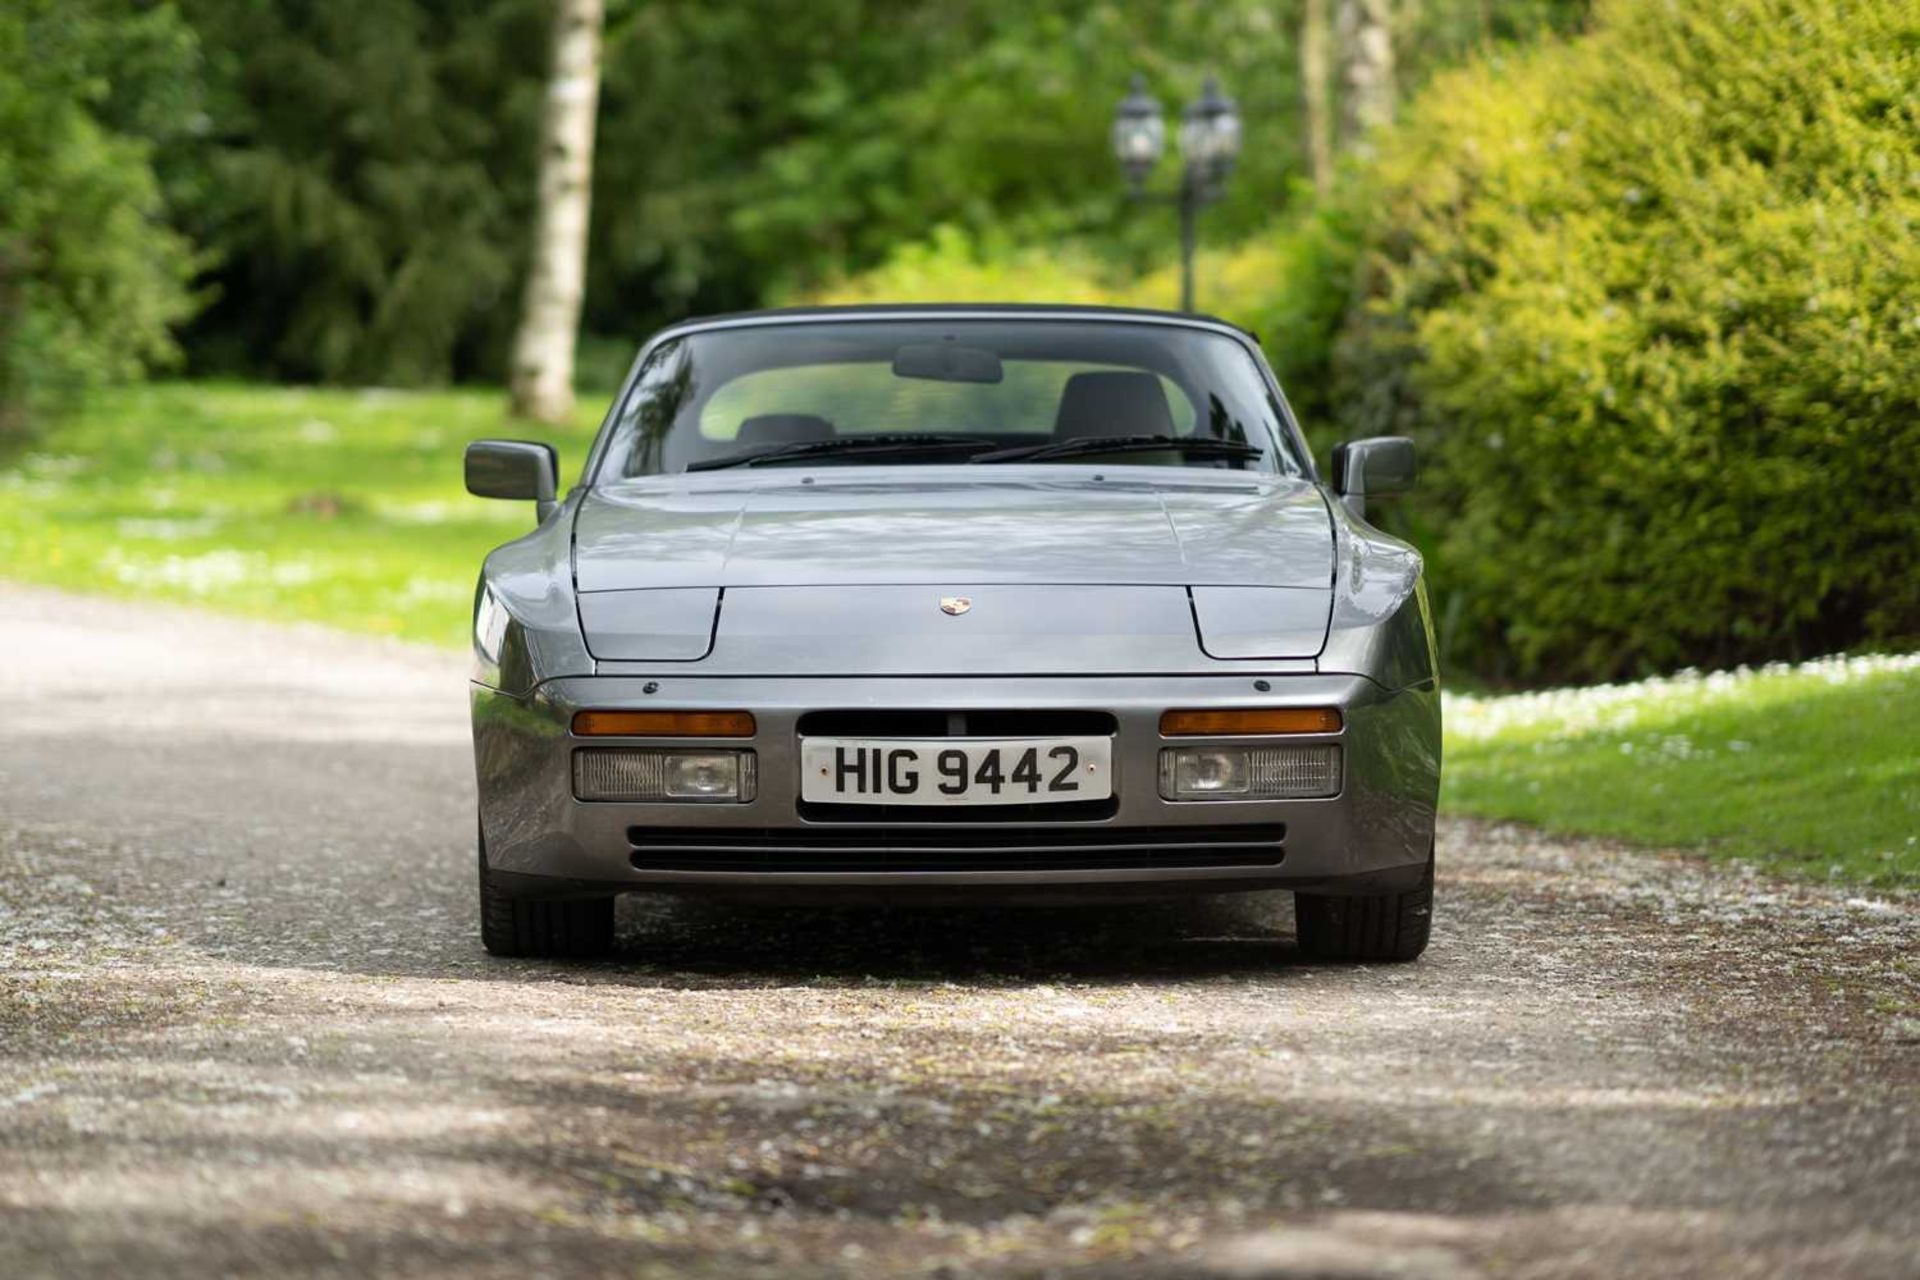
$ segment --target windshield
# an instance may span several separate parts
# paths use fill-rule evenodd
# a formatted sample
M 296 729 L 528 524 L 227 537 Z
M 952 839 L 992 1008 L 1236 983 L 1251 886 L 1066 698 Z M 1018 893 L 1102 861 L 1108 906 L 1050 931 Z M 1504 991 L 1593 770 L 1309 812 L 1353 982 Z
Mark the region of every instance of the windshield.
M 733 466 L 802 465 L 911 465 L 1026 461 L 1062 466 L 1158 465 L 1304 473 L 1286 445 L 1282 412 L 1253 355 L 1225 334 L 1173 325 L 1091 320 L 930 319 L 777 323 L 700 331 L 668 339 L 649 352 L 611 430 L 597 477 L 605 480 Z

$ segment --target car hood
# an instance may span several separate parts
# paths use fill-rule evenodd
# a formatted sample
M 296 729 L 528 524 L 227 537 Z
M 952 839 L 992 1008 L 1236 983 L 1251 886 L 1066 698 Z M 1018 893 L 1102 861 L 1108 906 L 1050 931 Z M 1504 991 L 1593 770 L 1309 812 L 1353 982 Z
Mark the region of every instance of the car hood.
M 895 584 L 1088 584 L 1329 588 L 1335 567 L 1331 522 L 1324 498 L 1312 484 L 1288 477 L 1133 467 L 1104 472 L 1037 467 L 1014 470 L 942 467 L 903 481 L 897 469 L 837 468 L 830 471 L 656 477 L 597 488 L 584 496 L 575 525 L 575 585 L 583 593 L 652 589 Z

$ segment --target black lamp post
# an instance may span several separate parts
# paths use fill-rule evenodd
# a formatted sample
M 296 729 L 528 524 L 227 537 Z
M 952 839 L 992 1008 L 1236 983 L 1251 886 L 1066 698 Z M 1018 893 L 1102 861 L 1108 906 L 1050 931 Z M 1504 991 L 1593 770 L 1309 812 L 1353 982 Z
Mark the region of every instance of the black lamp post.
M 1135 74 L 1129 94 L 1118 104 L 1111 132 L 1112 149 L 1126 176 L 1133 199 L 1170 200 L 1178 204 L 1181 220 L 1182 274 L 1181 310 L 1194 310 L 1193 264 L 1196 220 L 1199 209 L 1220 199 L 1240 148 L 1241 124 L 1234 102 L 1222 94 L 1215 78 L 1207 78 L 1201 96 L 1184 109 L 1177 138 L 1183 162 L 1179 191 L 1171 195 L 1152 194 L 1146 190 L 1146 182 L 1165 150 L 1166 128 L 1159 102 L 1147 92 L 1143 75 Z

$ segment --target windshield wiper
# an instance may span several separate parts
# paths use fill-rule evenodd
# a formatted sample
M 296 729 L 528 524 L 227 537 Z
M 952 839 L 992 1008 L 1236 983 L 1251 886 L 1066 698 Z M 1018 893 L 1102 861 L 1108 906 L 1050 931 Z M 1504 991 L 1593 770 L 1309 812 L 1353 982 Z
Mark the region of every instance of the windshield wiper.
M 869 451 L 879 453 L 947 452 L 965 448 L 977 450 L 991 448 L 993 441 L 980 437 L 948 434 L 896 432 L 806 441 L 691 462 L 684 469 L 689 472 L 757 465 L 825 455 Z
M 1085 454 L 1106 454 L 1171 450 L 1200 457 L 1252 460 L 1264 456 L 1263 449 L 1247 443 L 1211 437 L 1148 434 L 1142 435 L 1090 436 L 1034 445 L 1000 449 L 977 454 L 967 460 L 971 463 L 992 463 L 1039 460 Z

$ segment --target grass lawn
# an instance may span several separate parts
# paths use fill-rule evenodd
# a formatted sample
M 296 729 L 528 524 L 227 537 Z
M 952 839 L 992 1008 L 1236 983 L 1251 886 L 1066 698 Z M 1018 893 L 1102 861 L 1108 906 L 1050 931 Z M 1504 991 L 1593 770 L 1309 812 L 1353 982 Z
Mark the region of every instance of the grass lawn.
M 1920 654 L 1893 658 L 1828 659 L 1795 667 L 1646 681 L 1640 684 L 1493 697 L 1449 697 L 1446 709 L 1448 736 L 1443 805 L 1454 811 L 1522 821 L 1554 831 L 1600 834 L 1652 845 L 1698 847 L 1714 855 L 1750 860 L 1769 872 L 1920 889 Z
M 464 643 L 476 570 L 485 551 L 531 526 L 531 505 L 471 499 L 461 486 L 460 450 L 471 437 L 529 434 L 505 420 L 501 393 L 291 389 L 219 384 L 160 384 L 106 394 L 24 451 L 0 461 L 0 574 L 59 586 L 186 602 L 264 617 L 305 620 L 447 645 Z M 1445 804 L 1453 810 L 1748 859 L 1771 871 L 1920 888 L 1920 655 L 1890 662 L 1865 660 L 1540 694 L 1449 697 Z M 605 400 L 584 396 L 578 421 L 565 431 L 535 433 L 562 448 L 564 481 L 576 473 Z
M 485 551 L 532 526 L 532 504 L 483 501 L 464 493 L 461 454 L 467 440 L 489 434 L 542 438 L 562 449 L 562 487 L 576 474 L 607 400 L 583 397 L 577 422 L 564 431 L 537 431 L 506 421 L 502 392 L 304 389 L 197 383 L 149 385 L 103 394 L 20 453 L 0 461 L 0 572 L 13 578 L 123 595 L 175 600 L 270 618 L 306 620 L 443 644 L 459 644 L 465 635 L 479 562 Z

